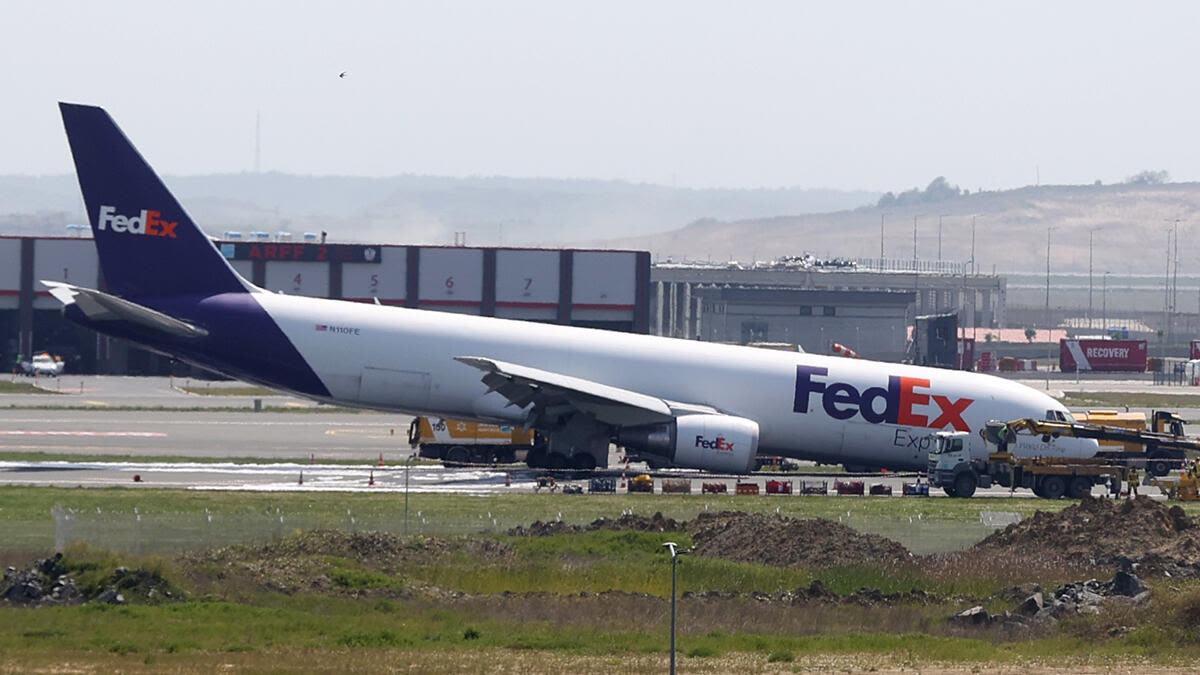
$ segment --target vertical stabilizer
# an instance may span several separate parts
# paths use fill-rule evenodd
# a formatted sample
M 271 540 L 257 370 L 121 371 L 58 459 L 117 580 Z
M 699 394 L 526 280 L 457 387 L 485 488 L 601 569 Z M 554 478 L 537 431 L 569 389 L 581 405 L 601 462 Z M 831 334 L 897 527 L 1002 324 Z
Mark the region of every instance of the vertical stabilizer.
M 60 103 L 60 108 L 108 291 L 118 296 L 144 298 L 246 292 L 250 287 L 231 267 L 212 242 L 197 226 L 104 109 L 98 107 Z

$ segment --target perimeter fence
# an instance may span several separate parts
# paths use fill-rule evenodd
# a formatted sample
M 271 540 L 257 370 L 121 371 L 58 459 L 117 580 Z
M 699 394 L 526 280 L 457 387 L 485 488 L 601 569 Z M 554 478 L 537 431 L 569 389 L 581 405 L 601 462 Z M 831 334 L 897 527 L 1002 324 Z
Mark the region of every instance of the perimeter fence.
M 52 511 L 54 522 L 53 544 L 57 550 L 78 542 L 117 552 L 169 554 L 244 543 L 262 543 L 277 540 L 299 531 L 330 529 L 346 532 L 379 531 L 402 535 L 453 535 L 506 532 L 515 527 L 530 525 L 527 519 L 506 518 L 485 510 L 475 514 L 444 514 L 413 510 L 405 517 L 404 511 L 357 513 L 350 510 L 336 516 L 278 511 L 228 514 L 211 512 L 161 513 L 68 509 L 57 504 Z M 1021 520 L 1018 513 L 980 510 L 978 521 L 923 513 L 913 516 L 862 514 L 849 510 L 837 517 L 838 521 L 861 532 L 875 534 L 900 542 L 916 554 L 944 552 L 968 548 L 998 529 Z M 595 516 L 557 512 L 544 519 L 586 526 Z M 680 521 L 696 517 L 696 510 L 683 510 L 663 515 Z

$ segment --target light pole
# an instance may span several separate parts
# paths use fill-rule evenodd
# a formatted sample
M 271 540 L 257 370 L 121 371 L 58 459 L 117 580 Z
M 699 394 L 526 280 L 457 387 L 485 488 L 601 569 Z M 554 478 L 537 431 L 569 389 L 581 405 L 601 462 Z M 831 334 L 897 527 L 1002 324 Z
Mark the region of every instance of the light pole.
M 671 599 L 670 622 L 670 675 L 675 675 L 676 669 L 676 580 L 677 556 L 690 553 L 691 549 L 682 549 L 674 542 L 667 542 L 661 545 L 669 550 L 671 557 Z
M 913 219 L 913 252 L 914 270 L 916 267 L 916 261 L 918 260 L 917 249 L 917 220 L 919 216 L 924 214 L 914 214 Z
M 1089 285 L 1088 308 L 1088 326 L 1089 330 L 1092 328 L 1091 321 L 1093 317 L 1093 236 L 1095 231 L 1102 228 L 1098 227 L 1089 228 Z
M 943 217 L 951 214 L 939 214 L 938 219 L 938 261 L 940 262 L 942 259 L 942 221 Z
M 977 267 L 975 253 L 976 214 L 972 216 L 971 245 L 971 254 L 970 259 L 972 276 L 975 275 Z
M 412 459 L 412 454 L 410 454 L 405 462 L 405 469 L 404 473 L 405 479 L 404 517 L 404 524 L 403 533 L 406 538 L 408 536 L 409 528 L 409 471 Z
M 1107 279 L 1110 273 L 1109 271 L 1105 271 L 1102 277 L 1103 281 L 1102 298 L 1102 329 L 1105 335 L 1108 336 L 1107 323 L 1107 311 L 1106 307 L 1107 295 Z
M 1046 281 L 1045 304 L 1045 314 L 1044 318 L 1047 328 L 1050 329 L 1050 284 L 1051 262 L 1050 256 L 1051 248 L 1051 233 L 1055 226 L 1049 226 L 1047 229 L 1046 252 Z
M 881 269 L 884 264 L 883 261 L 885 256 L 884 253 L 884 221 L 886 216 L 891 214 L 888 212 L 884 212 L 880 214 L 881 218 L 880 231 L 880 249 Z

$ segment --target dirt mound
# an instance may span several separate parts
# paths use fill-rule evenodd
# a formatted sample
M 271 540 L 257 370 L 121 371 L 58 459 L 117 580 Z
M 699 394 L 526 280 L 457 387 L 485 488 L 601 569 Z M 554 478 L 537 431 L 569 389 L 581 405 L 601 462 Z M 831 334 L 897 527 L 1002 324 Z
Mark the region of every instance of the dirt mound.
M 844 525 L 824 519 L 797 519 L 756 513 L 723 512 L 715 514 L 703 514 L 688 524 L 695 543 L 695 554 L 783 567 L 827 567 L 852 564 L 901 565 L 912 559 L 911 553 L 901 544 L 879 536 L 860 533 Z
M 616 519 L 600 518 L 585 526 L 538 521 L 527 527 L 519 527 L 508 530 L 512 536 L 547 536 L 601 530 L 656 532 L 687 532 L 693 534 L 696 554 L 733 560 L 788 567 L 824 567 L 851 564 L 900 564 L 911 559 L 911 553 L 901 544 L 875 535 L 863 534 L 843 525 L 823 519 L 802 520 L 764 514 L 724 511 L 716 513 L 704 513 L 690 521 L 677 521 L 657 513 L 650 517 L 628 514 Z
M 183 601 L 186 597 L 176 586 L 162 576 L 159 571 L 140 567 L 132 569 L 121 566 L 100 578 L 93 578 L 84 585 L 77 584 L 74 573 L 96 567 L 90 564 L 82 565 L 65 560 L 61 552 L 52 557 L 36 561 L 32 567 L 22 570 L 9 566 L 0 582 L 0 603 L 33 607 L 52 605 L 76 605 L 90 602 L 121 604 L 134 600 L 150 604 L 172 601 Z
M 557 521 L 542 522 L 536 521 L 528 527 L 520 526 L 510 529 L 507 534 L 514 536 L 548 536 L 602 530 L 651 532 L 682 531 L 686 529 L 687 523 L 664 517 L 661 512 L 657 512 L 650 517 L 633 514 L 626 514 L 616 519 L 600 518 L 584 526 L 567 524 Z
M 586 529 L 590 531 L 597 530 L 609 530 L 651 532 L 686 531 L 688 522 L 679 522 L 673 519 L 664 517 L 661 512 L 657 512 L 651 517 L 640 516 L 635 514 L 626 514 L 615 520 L 603 518 L 598 519 L 589 524 Z
M 1003 551 L 1007 554 L 1027 558 L 1054 557 L 1074 564 L 1125 565 L 1133 563 L 1153 563 L 1154 568 L 1162 568 L 1164 564 L 1193 567 L 1200 573 L 1200 527 L 1177 506 L 1167 507 L 1144 496 L 1122 502 L 1089 497 L 1056 513 L 1038 511 L 1032 516 L 993 534 L 978 543 L 970 551 L 985 553 Z

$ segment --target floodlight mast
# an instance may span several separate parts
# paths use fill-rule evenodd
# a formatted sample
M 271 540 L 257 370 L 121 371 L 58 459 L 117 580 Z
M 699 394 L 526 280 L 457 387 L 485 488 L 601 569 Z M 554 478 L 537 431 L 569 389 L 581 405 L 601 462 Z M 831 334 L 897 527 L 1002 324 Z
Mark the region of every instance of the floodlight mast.
M 680 548 L 676 542 L 666 542 L 661 545 L 669 550 L 671 557 L 671 601 L 670 624 L 670 674 L 674 675 L 676 671 L 676 577 L 677 560 L 678 556 L 690 553 L 691 549 Z

